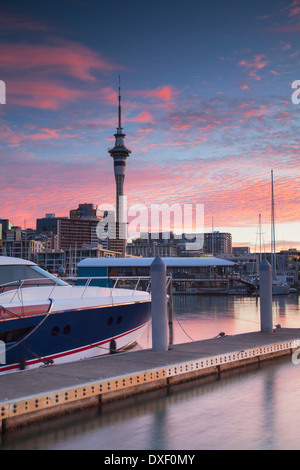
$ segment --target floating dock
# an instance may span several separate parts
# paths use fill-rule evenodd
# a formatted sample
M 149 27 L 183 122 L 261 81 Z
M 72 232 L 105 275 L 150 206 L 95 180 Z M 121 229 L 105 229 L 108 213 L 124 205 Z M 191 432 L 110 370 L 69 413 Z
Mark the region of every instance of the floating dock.
M 300 348 L 300 329 L 277 328 L 271 333 L 254 332 L 230 336 L 222 336 L 210 339 L 181 344 L 171 345 L 168 351 L 154 351 L 149 349 L 126 352 L 60 365 L 54 365 L 26 371 L 26 370 L 0 376 L 0 430 L 3 434 L 19 426 L 83 408 L 89 406 L 102 407 L 105 403 L 176 384 L 211 376 L 218 378 L 225 372 L 231 370 L 237 371 L 250 365 L 259 367 L 262 362 L 285 356 L 290 356 Z

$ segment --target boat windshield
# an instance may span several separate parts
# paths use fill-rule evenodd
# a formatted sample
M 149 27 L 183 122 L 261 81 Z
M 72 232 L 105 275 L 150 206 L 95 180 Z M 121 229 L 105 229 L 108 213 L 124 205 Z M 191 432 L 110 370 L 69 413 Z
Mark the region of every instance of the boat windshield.
M 4 265 L 0 267 L 0 286 L 5 285 L 16 282 L 29 280 L 40 281 L 45 285 L 45 282 L 50 283 L 54 283 L 58 285 L 68 285 L 68 284 L 44 270 L 34 265 Z

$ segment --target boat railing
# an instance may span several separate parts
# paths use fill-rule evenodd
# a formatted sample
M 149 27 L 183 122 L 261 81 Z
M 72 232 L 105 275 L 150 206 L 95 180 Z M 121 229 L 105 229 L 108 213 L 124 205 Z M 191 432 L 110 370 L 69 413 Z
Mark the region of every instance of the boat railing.
M 135 292 L 142 290 L 148 292 L 151 290 L 151 276 L 99 276 L 87 277 L 68 276 L 70 277 L 59 278 L 61 277 L 53 278 L 43 278 L 16 280 L 0 285 L 0 293 L 11 290 L 15 290 L 15 291 L 10 300 L 11 304 L 16 297 L 22 302 L 23 302 L 22 290 L 27 287 L 52 286 L 52 288 L 48 296 L 48 300 L 52 298 L 53 293 L 57 286 L 61 286 L 63 280 L 63 285 L 80 286 L 84 288 L 80 298 L 83 298 L 88 288 L 93 284 L 93 287 L 107 287 L 111 289 L 111 297 L 115 288 L 132 289 L 132 296 L 134 296 Z M 167 275 L 166 280 L 167 291 L 171 283 L 172 277 Z
M 99 287 L 107 287 L 111 289 L 121 288 L 126 289 L 132 289 L 132 296 L 134 296 L 135 292 L 141 290 L 148 292 L 151 290 L 151 276 L 103 276 L 83 277 L 71 276 L 63 279 L 72 285 L 78 285 L 78 281 L 86 280 L 81 298 L 83 298 L 84 294 L 94 281 L 102 281 L 103 285 Z M 166 276 L 166 285 L 167 290 L 171 282 L 172 278 L 171 276 Z M 112 285 L 109 286 L 110 281 L 112 281 Z M 123 283 L 118 286 L 121 281 Z M 134 280 L 134 285 L 131 284 Z
M 59 283 L 60 285 L 62 280 L 60 278 L 54 279 L 56 278 L 50 279 L 52 278 L 33 278 L 31 279 L 15 280 L 0 285 L 0 294 L 7 291 L 11 290 L 15 290 L 15 292 L 13 296 L 12 295 L 11 303 L 15 296 L 16 296 L 20 294 L 20 292 L 23 288 L 32 287 L 46 286 L 48 285 L 52 286 L 52 284 L 54 289 Z

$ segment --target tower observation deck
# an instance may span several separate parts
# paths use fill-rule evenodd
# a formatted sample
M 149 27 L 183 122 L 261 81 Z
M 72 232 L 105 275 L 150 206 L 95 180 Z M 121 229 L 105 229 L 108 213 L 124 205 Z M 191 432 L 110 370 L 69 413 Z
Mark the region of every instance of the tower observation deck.
M 124 190 L 124 182 L 126 170 L 126 160 L 129 156 L 131 152 L 130 150 L 126 148 L 124 141 L 126 135 L 123 131 L 121 123 L 121 103 L 120 80 L 119 83 L 118 110 L 118 124 L 117 131 L 114 135 L 115 139 L 115 143 L 114 147 L 109 149 L 108 152 L 114 161 L 114 172 L 116 184 L 116 229 L 115 238 L 110 240 L 110 250 L 119 251 L 125 254 L 126 252 L 126 243 L 127 235 L 126 224 L 124 216 L 124 206 L 123 202 Z

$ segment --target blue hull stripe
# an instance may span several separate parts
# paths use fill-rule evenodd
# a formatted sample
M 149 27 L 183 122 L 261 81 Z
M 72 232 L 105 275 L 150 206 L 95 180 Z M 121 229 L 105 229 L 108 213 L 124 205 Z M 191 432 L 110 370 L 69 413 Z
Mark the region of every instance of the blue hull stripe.
M 0 373 L 15 368 L 19 368 L 21 357 L 26 361 L 26 365 L 42 363 L 46 359 L 56 359 L 69 356 L 99 347 L 99 355 L 109 352 L 109 342 L 113 339 L 119 339 L 135 332 L 137 337 L 140 329 L 149 322 L 151 315 L 151 302 L 141 302 L 129 304 L 95 308 L 90 308 L 55 313 L 51 313 L 45 320 L 45 315 L 39 315 L 31 317 L 17 318 L 0 322 L 0 335 L 6 335 L 11 332 L 17 332 L 32 328 L 33 334 L 28 333 L 22 338 L 9 342 L 9 335 L 6 341 L 6 363 L 0 366 Z
M 124 337 L 129 334 L 136 332 L 144 327 L 146 325 L 141 325 L 141 326 L 132 331 L 129 331 L 114 338 L 110 338 L 106 340 L 93 345 L 89 345 L 81 348 L 79 348 L 55 355 L 46 357 L 42 361 L 41 359 L 37 359 L 26 361 L 26 366 L 31 366 L 41 364 L 46 360 L 55 360 L 59 359 L 83 352 L 91 349 L 96 348 L 105 344 L 109 344 L 112 339 L 116 340 L 120 338 Z M 13 370 L 17 370 L 21 367 L 18 363 L 13 365 L 0 367 L 0 373 Z

